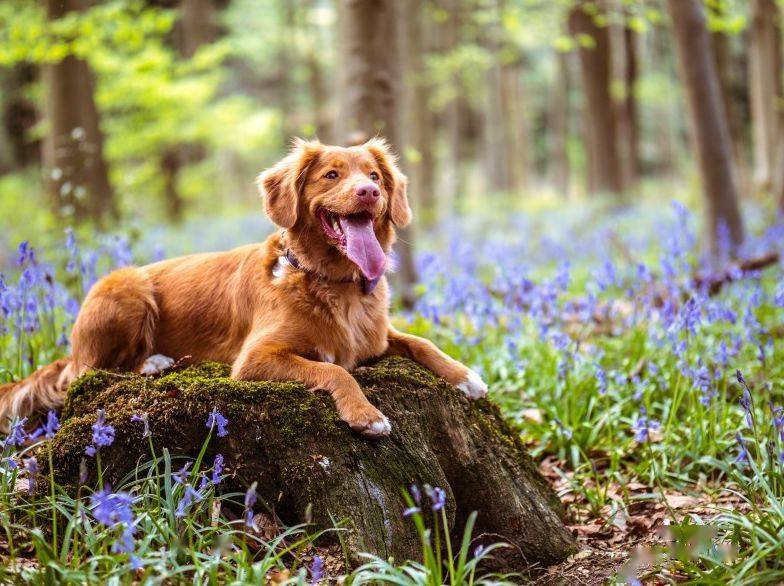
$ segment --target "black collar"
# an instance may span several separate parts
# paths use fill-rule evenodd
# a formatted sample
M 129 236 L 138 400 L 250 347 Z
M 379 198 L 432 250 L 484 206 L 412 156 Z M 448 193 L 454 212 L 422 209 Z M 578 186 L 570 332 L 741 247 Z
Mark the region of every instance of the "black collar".
M 317 278 L 326 282 L 341 283 L 350 283 L 354 281 L 354 278 L 348 277 L 338 280 L 331 280 L 324 275 L 308 269 L 302 266 L 298 259 L 290 249 L 286 247 L 285 255 L 281 258 L 285 259 L 285 262 L 294 268 L 308 274 L 313 275 Z M 371 280 L 367 279 L 364 275 L 360 275 L 360 283 L 363 293 L 367 295 L 373 292 L 381 278 L 381 277 Z

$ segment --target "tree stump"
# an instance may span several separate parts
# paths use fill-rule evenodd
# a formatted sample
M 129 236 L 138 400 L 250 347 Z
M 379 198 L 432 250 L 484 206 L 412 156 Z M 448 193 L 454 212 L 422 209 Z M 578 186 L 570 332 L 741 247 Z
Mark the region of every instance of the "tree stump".
M 417 364 L 403 358 L 387 358 L 353 372 L 368 397 L 393 423 L 390 437 L 372 441 L 355 434 L 339 418 L 329 394 L 309 391 L 297 383 L 232 381 L 229 366 L 209 362 L 170 372 L 157 378 L 94 371 L 72 383 L 63 412 L 63 427 L 51 442 L 56 480 L 63 486 L 74 486 L 99 408 L 105 409 L 106 421 L 117 429 L 113 445 L 100 449 L 105 481 L 115 482 L 151 456 L 141 423 L 130 421 L 133 414 L 147 413 L 156 452 L 165 447 L 174 455 L 196 456 L 209 432 L 205 422 L 214 406 L 229 419 L 228 435 L 211 439 L 206 457 L 223 453 L 228 475 L 224 489 L 243 491 L 256 480 L 259 494 L 286 524 L 302 523 L 309 514 L 315 527 L 332 528 L 334 520 L 343 520 L 351 552 L 370 552 L 399 560 L 420 558 L 420 546 L 412 521 L 401 515 L 407 506 L 402 494 L 411 484 L 439 486 L 447 492 L 446 508 L 451 529 L 459 535 L 471 511 L 478 511 L 474 544 L 505 541 L 512 545 L 495 556 L 505 568 L 523 569 L 533 564 L 547 565 L 561 560 L 576 550 L 575 542 L 561 521 L 560 503 L 527 455 L 518 437 L 501 416 L 497 406 L 486 400 L 468 401 L 461 392 Z M 90 476 L 95 479 L 95 461 L 87 457 Z

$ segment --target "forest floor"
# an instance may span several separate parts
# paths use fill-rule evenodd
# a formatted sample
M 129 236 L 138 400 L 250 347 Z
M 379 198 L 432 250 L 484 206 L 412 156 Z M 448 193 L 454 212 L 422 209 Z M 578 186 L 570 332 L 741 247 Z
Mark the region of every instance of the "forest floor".
M 419 244 L 417 302 L 412 311 L 392 310 L 393 321 L 400 329 L 431 339 L 445 351 L 481 373 L 490 385 L 490 397 L 514 426 L 567 507 L 567 523 L 585 548 L 564 563 L 528 577 L 542 583 L 598 583 L 608 578 L 631 583 L 759 584 L 784 582 L 784 309 L 783 226 L 768 223 L 775 216 L 762 210 L 747 211 L 749 237 L 739 257 L 766 261 L 748 264 L 725 256 L 708 263 L 700 248 L 698 218 L 681 202 L 664 207 L 659 198 L 620 208 L 596 202 L 565 207 L 560 202 L 519 213 L 485 211 L 443 223 Z M 13 487 L 2 479 L 31 476 L 29 454 L 6 443 L 0 456 L 0 526 L 20 531 L 21 541 L 12 544 L 13 530 L 3 536 L 16 559 L 48 558 L 48 567 L 19 569 L 14 578 L 39 579 L 43 572 L 60 572 L 82 582 L 127 574 L 129 565 L 150 577 L 221 577 L 240 581 L 278 572 L 302 579 L 329 568 L 330 577 L 343 571 L 329 553 L 314 559 L 313 537 L 297 529 L 261 522 L 270 534 L 252 535 L 253 550 L 239 519 L 215 519 L 208 508 L 228 497 L 211 485 L 199 492 L 184 526 L 172 512 L 195 493 L 161 493 L 163 478 L 125 487 L 131 494 L 89 496 L 134 501 L 124 511 L 134 523 L 133 540 L 118 540 L 119 526 L 97 528 L 95 521 L 68 513 L 81 505 L 65 499 L 58 510 L 70 520 L 76 551 L 53 551 L 42 535 L 13 523 L 8 511 L 23 515 L 53 507 L 46 503 L 12 503 Z M 67 334 L 84 293 L 100 274 L 135 260 L 148 261 L 153 245 L 117 237 L 78 240 L 69 235 L 65 243 L 47 242 L 33 252 L 29 243 L 21 244 L 15 259 L 7 259 L 0 287 L 0 383 L 19 378 L 68 352 Z M 227 249 L 244 236 L 230 219 L 218 218 L 166 233 L 183 249 L 190 242 L 210 241 L 210 248 Z M 421 584 L 438 569 L 375 559 L 351 577 L 358 583 L 380 573 L 403 584 Z M 230 536 L 233 550 L 227 559 L 210 556 L 222 534 Z M 299 542 L 294 559 L 282 543 Z

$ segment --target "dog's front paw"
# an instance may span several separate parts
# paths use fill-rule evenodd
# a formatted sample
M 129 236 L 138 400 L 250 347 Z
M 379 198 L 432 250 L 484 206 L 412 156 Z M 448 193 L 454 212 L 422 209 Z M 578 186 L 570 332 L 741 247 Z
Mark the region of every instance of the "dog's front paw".
M 462 391 L 468 398 L 473 400 L 485 397 L 488 392 L 488 386 L 475 371 L 467 368 L 467 374 L 465 379 L 456 385 L 458 389 Z
M 175 364 L 175 360 L 167 356 L 160 354 L 155 354 L 147 358 L 139 371 L 141 375 L 149 376 L 158 374 L 171 367 Z
M 387 417 L 369 403 L 365 405 L 360 405 L 346 410 L 341 416 L 349 425 L 353 430 L 367 437 L 374 438 L 378 438 L 388 436 L 391 431 L 391 425 Z

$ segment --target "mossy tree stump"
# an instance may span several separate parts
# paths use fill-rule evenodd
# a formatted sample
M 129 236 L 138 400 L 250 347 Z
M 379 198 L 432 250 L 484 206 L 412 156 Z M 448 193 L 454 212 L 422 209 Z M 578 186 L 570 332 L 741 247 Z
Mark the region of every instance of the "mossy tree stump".
M 100 450 L 105 480 L 115 482 L 150 456 L 140 423 L 130 421 L 132 414 L 147 413 L 156 451 L 166 446 L 172 454 L 196 457 L 209 431 L 204 423 L 214 406 L 229 419 L 229 435 L 211 440 L 207 454 L 223 453 L 228 475 L 225 489 L 243 491 L 256 480 L 259 494 L 286 524 L 302 523 L 310 504 L 313 524 L 324 528 L 333 526 L 332 518 L 345 520 L 350 550 L 371 552 L 398 560 L 419 558 L 420 548 L 412 521 L 401 516 L 407 505 L 402 495 L 410 484 L 441 486 L 446 492 L 448 517 L 458 535 L 471 511 L 478 511 L 474 544 L 505 540 L 514 547 L 499 551 L 505 567 L 521 569 L 533 563 L 550 564 L 576 551 L 574 541 L 560 520 L 560 504 L 525 452 L 521 442 L 501 416 L 497 407 L 486 400 L 469 402 L 462 393 L 412 361 L 391 357 L 353 373 L 369 398 L 392 421 L 392 436 L 373 441 L 354 434 L 339 418 L 328 393 L 310 392 L 298 383 L 242 382 L 229 379 L 230 367 L 209 362 L 151 379 L 135 375 L 92 372 L 73 383 L 63 413 L 63 427 L 52 442 L 56 481 L 66 486 L 75 484 L 98 408 L 105 409 L 107 422 L 116 427 L 116 438 L 112 446 Z M 90 473 L 96 475 L 92 459 Z

